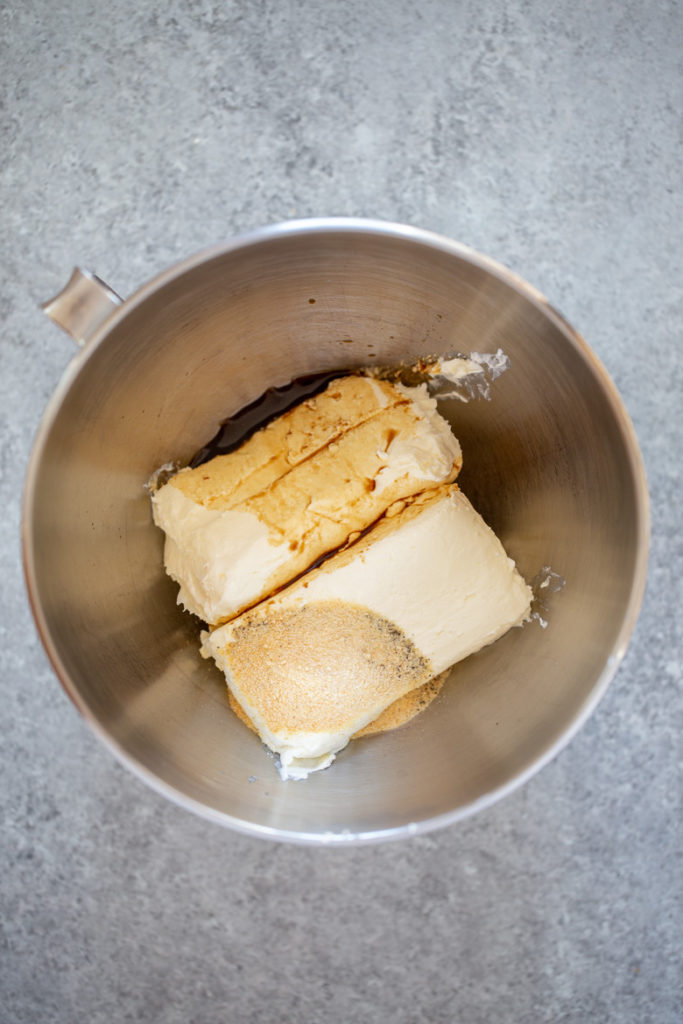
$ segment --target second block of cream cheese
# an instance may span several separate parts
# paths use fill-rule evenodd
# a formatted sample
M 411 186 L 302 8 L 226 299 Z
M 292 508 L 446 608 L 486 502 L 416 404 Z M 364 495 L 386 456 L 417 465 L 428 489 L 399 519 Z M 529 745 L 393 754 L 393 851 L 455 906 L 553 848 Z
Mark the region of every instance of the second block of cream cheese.
M 205 636 L 203 652 L 213 657 L 226 676 L 228 686 L 265 743 L 279 755 L 282 778 L 299 778 L 328 765 L 353 736 L 398 698 L 499 637 L 529 616 L 531 592 L 495 535 L 454 484 L 427 491 L 410 503 L 399 502 L 363 537 L 268 600 Z

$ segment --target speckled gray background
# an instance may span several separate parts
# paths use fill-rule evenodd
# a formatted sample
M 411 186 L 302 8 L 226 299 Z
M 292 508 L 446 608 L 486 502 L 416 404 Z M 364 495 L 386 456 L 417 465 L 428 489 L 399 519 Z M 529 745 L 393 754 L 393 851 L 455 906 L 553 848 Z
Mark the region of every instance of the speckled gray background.
M 683 14 L 680 2 L 630 0 L 470 0 L 278 2 L 7 0 L 0 7 L 1 354 L 2 785 L 0 1016 L 3 1022 L 215 1024 L 267 1021 L 448 1024 L 618 1022 L 665 1024 L 681 1020 L 680 715 L 682 573 L 680 500 L 682 268 L 681 138 Z M 569 748 L 526 787 L 479 817 L 427 837 L 365 849 L 314 850 L 266 843 L 221 831 L 164 801 L 121 768 L 90 734 L 54 679 L 35 634 L 24 593 L 19 556 L 19 496 L 29 448 L 42 409 L 72 353 L 71 343 L 44 319 L 36 305 L 60 288 L 74 263 L 90 267 L 125 295 L 172 261 L 242 230 L 295 215 L 365 214 L 434 228 L 495 256 L 538 286 L 588 338 L 622 391 L 641 441 L 653 497 L 653 542 L 648 594 L 629 654 L 602 705 Z

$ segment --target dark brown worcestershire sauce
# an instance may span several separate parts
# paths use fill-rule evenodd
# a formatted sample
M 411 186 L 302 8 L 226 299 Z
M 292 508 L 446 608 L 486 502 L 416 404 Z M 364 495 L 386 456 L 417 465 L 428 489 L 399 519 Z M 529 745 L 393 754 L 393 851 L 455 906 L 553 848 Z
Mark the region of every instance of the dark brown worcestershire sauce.
M 194 455 L 189 465 L 194 468 L 219 455 L 227 454 L 237 448 L 259 429 L 303 400 L 321 392 L 333 380 L 350 374 L 349 370 L 341 369 L 308 375 L 296 378 L 286 385 L 270 388 L 254 401 L 223 421 L 216 435 Z

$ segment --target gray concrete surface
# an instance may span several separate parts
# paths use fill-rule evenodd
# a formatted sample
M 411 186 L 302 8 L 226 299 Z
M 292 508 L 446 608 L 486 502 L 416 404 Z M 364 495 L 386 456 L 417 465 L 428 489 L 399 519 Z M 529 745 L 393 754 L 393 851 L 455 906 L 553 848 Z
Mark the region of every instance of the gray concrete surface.
M 189 2 L 8 0 L 0 6 L 1 349 L 2 780 L 0 1020 L 14 1024 L 136 1021 L 187 1024 L 266 1021 L 447 1024 L 620 1022 L 667 1024 L 681 1019 L 681 605 L 680 475 L 682 355 L 681 144 L 683 10 L 678 2 L 494 0 L 487 4 L 441 0 Z M 264 843 L 225 832 L 163 801 L 115 763 L 79 719 L 50 670 L 32 625 L 19 564 L 19 499 L 28 451 L 42 410 L 72 353 L 69 341 L 43 318 L 36 305 L 59 288 L 74 263 L 85 264 L 124 295 L 172 261 L 238 231 L 293 215 L 367 214 L 436 229 L 495 256 L 541 288 L 586 336 L 617 382 L 634 421 L 647 463 L 653 506 L 652 562 L 644 609 L 626 660 L 600 708 L 568 749 L 526 787 L 479 817 L 430 836 L 378 847 L 320 851 Z

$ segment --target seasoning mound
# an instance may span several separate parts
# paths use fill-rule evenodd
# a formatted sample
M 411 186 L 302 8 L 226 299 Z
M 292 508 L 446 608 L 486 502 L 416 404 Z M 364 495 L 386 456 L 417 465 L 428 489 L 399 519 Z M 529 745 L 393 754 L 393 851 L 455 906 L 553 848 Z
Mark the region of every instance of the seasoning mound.
M 230 690 L 268 746 L 279 754 L 282 771 L 291 779 L 327 766 L 352 735 L 364 727 L 401 696 L 427 683 L 434 675 L 431 665 L 414 644 L 394 623 L 369 609 L 346 601 L 322 600 L 274 608 L 259 606 L 207 638 L 206 646 L 230 680 Z

